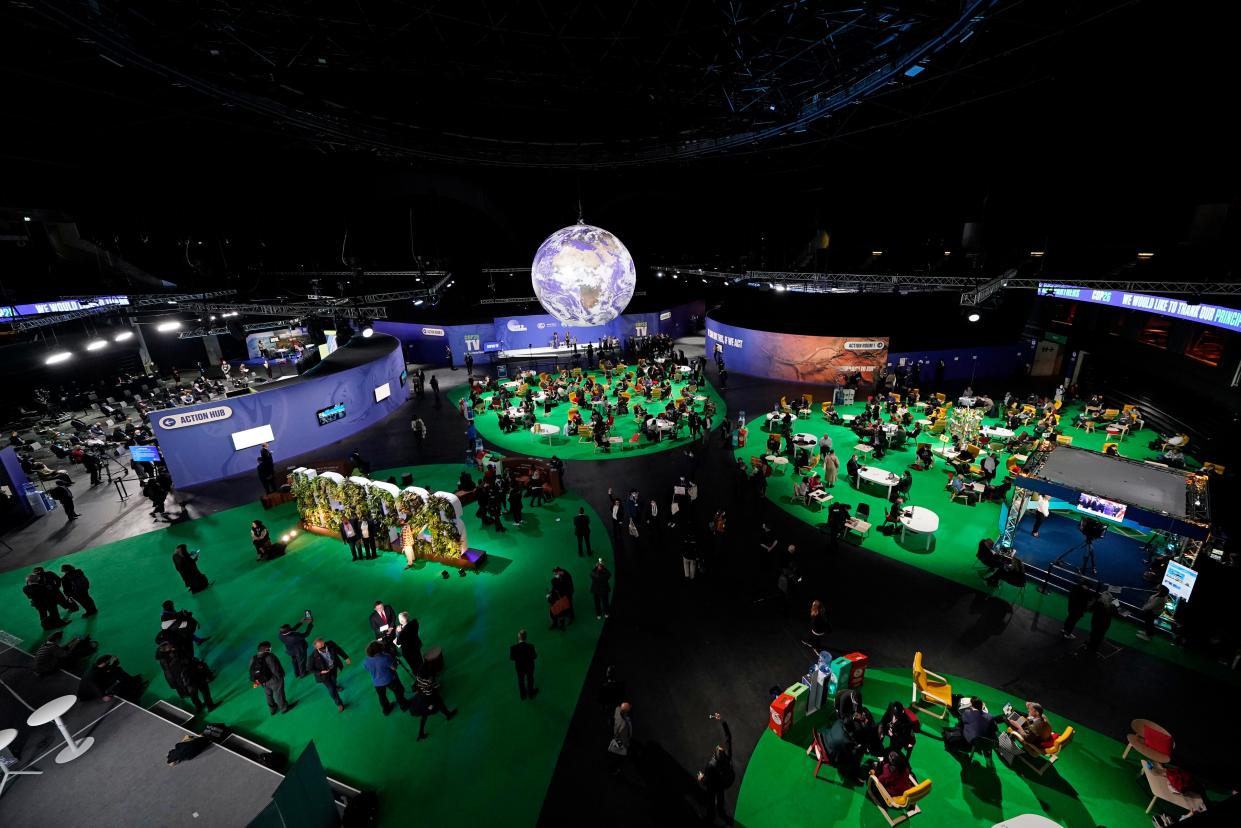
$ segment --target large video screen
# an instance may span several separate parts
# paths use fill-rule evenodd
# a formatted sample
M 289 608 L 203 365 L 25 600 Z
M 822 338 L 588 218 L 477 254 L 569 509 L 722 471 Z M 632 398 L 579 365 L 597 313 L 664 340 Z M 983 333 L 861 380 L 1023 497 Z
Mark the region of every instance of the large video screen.
M 717 352 L 723 355 L 726 368 L 731 372 L 801 383 L 828 385 L 845 385 L 853 374 L 860 374 L 864 382 L 873 382 L 887 360 L 889 341 L 887 336 L 818 336 L 769 332 L 725 324 L 708 317 L 706 346 L 708 359 L 713 359 Z
M 1125 504 L 1105 499 L 1086 493 L 1081 493 L 1076 509 L 1090 515 L 1119 523 L 1123 522 L 1127 508 Z
M 162 460 L 158 447 L 153 445 L 135 445 L 129 447 L 130 456 L 132 461 L 137 462 L 159 462 Z

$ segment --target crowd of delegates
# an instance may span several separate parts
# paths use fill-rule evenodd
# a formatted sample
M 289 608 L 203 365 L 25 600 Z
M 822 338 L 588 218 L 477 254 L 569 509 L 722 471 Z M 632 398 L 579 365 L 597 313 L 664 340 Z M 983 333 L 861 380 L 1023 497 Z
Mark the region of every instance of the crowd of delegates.
M 696 360 L 686 375 L 688 382 L 674 393 L 673 379 L 677 374 L 675 366 L 653 362 L 620 369 L 605 361 L 602 365 L 602 379 L 566 369 L 554 374 L 525 371 L 507 387 L 492 377 L 481 377 L 471 381 L 469 394 L 460 401 L 461 414 L 470 422 L 489 407 L 498 412 L 498 423 L 502 432 L 528 430 L 536 424 L 539 411 L 546 417 L 560 402 L 571 405 L 563 428 L 566 435 L 576 434 L 588 425 L 593 439 L 605 451 L 610 449 L 610 438 L 617 418 L 631 416 L 641 423 L 641 432 L 649 442 L 659 441 L 669 430 L 676 437 L 684 427 L 694 436 L 710 430 L 715 410 L 714 401 L 707 400 L 701 412 L 695 410 L 695 390 L 705 383 L 703 360 Z M 482 396 L 490 391 L 492 395 L 486 402 Z

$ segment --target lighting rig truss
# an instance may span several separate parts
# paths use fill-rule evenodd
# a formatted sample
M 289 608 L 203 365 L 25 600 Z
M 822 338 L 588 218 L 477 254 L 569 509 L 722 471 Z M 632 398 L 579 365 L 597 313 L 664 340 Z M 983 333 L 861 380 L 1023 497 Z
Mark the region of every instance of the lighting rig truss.
M 1060 279 L 1017 277 L 1015 268 L 989 280 L 980 280 L 976 277 L 919 273 L 888 274 L 824 273 L 789 271 L 726 271 L 709 267 L 656 265 L 649 268 L 659 275 L 667 274 L 719 279 L 734 283 L 759 287 L 763 284 L 796 292 L 889 292 L 962 291 L 961 304 L 965 306 L 981 305 L 1003 290 L 1026 290 L 1045 291 L 1050 283 L 1090 289 L 1180 295 L 1241 295 L 1241 282 L 1189 282 L 1111 279 Z
M 294 320 L 285 319 L 259 323 L 255 323 L 243 325 L 244 331 L 248 333 L 273 330 L 293 326 Z M 213 327 L 208 329 L 198 328 L 188 331 L 183 331 L 178 334 L 178 339 L 190 339 L 201 338 L 211 335 L 227 335 L 231 333 L 227 327 Z
M 252 316 L 276 316 L 284 318 L 315 317 L 337 317 L 349 319 L 387 319 L 387 308 L 381 305 L 285 304 L 186 302 L 180 304 L 181 309 L 203 313 L 236 313 Z

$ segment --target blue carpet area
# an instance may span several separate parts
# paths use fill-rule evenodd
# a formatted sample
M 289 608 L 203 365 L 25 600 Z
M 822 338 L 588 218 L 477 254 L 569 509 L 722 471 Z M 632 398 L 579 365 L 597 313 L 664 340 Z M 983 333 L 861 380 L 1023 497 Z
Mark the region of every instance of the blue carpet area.
M 1078 530 L 1078 518 L 1053 512 L 1045 521 L 1037 539 L 1031 536 L 1033 514 L 1027 513 L 1018 529 L 1014 545 L 1021 559 L 1035 566 L 1044 569 L 1067 549 L 1081 545 L 1084 539 Z M 1144 540 L 1130 539 L 1110 530 L 1094 544 L 1095 560 L 1099 578 L 1111 585 L 1144 589 L 1152 588 L 1142 578 L 1145 567 Z M 1077 568 L 1082 565 L 1086 551 L 1083 547 L 1069 555 L 1063 563 Z

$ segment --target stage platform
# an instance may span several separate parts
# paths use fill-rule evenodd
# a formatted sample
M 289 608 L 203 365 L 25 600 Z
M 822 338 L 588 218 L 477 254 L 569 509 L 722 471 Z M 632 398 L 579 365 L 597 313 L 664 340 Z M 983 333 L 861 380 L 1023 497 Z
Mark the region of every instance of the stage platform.
M 79 678 L 65 671 L 41 678 L 30 669 L 33 658 L 21 649 L 0 644 L 0 728 L 17 728 L 20 760 L 11 770 L 39 770 L 43 775 L 15 776 L 5 788 L 0 804 L 3 824 L 17 826 L 119 826 L 130 825 L 173 826 L 238 826 L 248 824 L 268 804 L 283 775 L 215 744 L 191 761 L 169 768 L 165 755 L 184 735 L 197 735 L 152 712 L 127 702 L 79 701 L 63 719 L 77 740 L 92 735 L 95 744 L 84 755 L 62 766 L 53 760 L 65 742 L 53 724 L 32 728 L 25 724 L 30 710 L 60 696 L 76 694 Z
M 1037 475 L 1043 479 L 1153 512 L 1162 512 L 1175 517 L 1185 519 L 1189 518 L 1187 511 L 1185 474 L 1176 470 L 1081 449 L 1063 446 L 1050 453 Z

